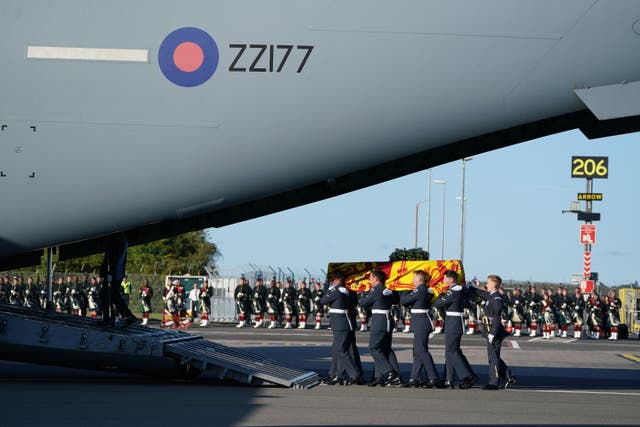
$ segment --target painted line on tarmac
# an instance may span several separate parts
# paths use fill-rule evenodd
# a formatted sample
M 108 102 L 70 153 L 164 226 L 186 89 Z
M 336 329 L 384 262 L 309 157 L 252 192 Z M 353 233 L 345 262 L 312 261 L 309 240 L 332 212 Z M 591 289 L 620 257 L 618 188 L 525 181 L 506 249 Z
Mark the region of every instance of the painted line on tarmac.
M 640 363 L 640 356 L 634 354 L 626 353 L 624 354 L 620 354 L 620 356 L 628 360 L 635 361 L 633 362 Z
M 550 390 L 528 389 L 521 389 L 511 388 L 507 391 L 512 392 L 524 392 L 547 393 L 552 393 L 575 394 L 602 395 L 628 396 L 640 396 L 640 393 L 624 392 L 618 392 L 596 391 L 590 391 L 568 390 Z
M 566 344 L 576 341 L 578 340 L 575 338 L 574 338 L 572 339 L 561 341 L 561 343 Z
M 510 348 L 515 349 L 521 349 L 520 345 L 515 341 L 508 341 Z
M 531 342 L 540 341 L 542 340 L 542 337 L 535 337 L 537 338 L 532 338 L 527 341 L 527 342 Z

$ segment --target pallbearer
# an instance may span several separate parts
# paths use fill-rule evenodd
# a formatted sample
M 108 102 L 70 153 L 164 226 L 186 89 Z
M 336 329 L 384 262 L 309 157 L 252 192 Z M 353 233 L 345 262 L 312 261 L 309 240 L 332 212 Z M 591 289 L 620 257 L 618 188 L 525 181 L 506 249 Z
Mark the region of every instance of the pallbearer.
M 414 333 L 413 346 L 413 362 L 411 376 L 407 384 L 408 387 L 421 387 L 430 388 L 439 387 L 443 384 L 439 379 L 437 371 L 432 357 L 429 351 L 428 343 L 430 334 L 433 330 L 433 324 L 429 314 L 433 294 L 433 290 L 427 287 L 427 285 L 431 278 L 428 274 L 423 271 L 419 270 L 414 272 L 413 277 L 414 290 L 401 296 L 401 304 L 404 306 L 412 305 L 411 311 L 411 329 Z M 427 381 L 422 384 L 421 375 L 423 369 L 427 377 Z

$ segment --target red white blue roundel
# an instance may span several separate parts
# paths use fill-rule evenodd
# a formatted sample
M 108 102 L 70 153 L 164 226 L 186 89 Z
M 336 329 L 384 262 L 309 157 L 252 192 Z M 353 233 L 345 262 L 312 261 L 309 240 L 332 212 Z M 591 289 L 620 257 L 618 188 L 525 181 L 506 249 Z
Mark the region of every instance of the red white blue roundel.
M 176 30 L 171 33 L 163 40 L 158 53 L 158 60 L 161 71 L 167 79 L 177 85 L 184 87 L 192 87 L 201 85 L 210 79 L 215 72 L 219 61 L 219 50 L 213 38 L 207 33 L 199 28 L 185 27 Z

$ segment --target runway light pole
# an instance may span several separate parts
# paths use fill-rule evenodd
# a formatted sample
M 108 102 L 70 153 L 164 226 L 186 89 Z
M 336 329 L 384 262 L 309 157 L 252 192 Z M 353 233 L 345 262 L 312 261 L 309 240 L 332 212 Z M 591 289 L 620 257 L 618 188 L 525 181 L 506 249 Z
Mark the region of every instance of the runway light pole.
M 445 199 L 446 189 L 446 181 L 442 180 L 434 180 L 433 183 L 436 184 L 441 184 L 443 187 L 443 193 L 442 191 L 443 196 L 442 205 L 442 231 L 441 252 L 441 259 L 444 260 L 444 254 L 445 232 L 445 205 L 446 197 Z
M 465 165 L 467 161 L 473 160 L 473 157 L 467 157 L 462 159 L 462 184 L 461 207 L 461 222 L 460 245 L 460 261 L 463 262 L 464 252 L 465 223 L 465 208 L 466 204 L 465 191 Z
M 415 217 L 414 238 L 414 248 L 418 248 L 418 232 L 419 212 L 419 206 L 425 203 L 429 200 L 424 200 L 417 203 L 416 202 L 415 211 Z
M 431 259 L 430 244 L 430 217 L 431 195 L 431 185 L 432 173 L 431 169 L 428 170 L 427 185 L 427 203 L 426 214 L 427 218 L 426 235 L 426 250 L 428 254 Z

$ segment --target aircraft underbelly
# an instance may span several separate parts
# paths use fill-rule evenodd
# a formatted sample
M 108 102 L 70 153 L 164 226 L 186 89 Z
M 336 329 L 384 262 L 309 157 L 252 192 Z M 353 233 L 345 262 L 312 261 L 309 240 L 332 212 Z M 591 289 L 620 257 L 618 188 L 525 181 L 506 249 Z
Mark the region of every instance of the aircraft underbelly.
M 299 1 L 194 1 L 177 8 L 176 2 L 147 0 L 131 3 L 84 1 L 39 2 L 10 0 L 0 5 L 0 64 L 11 79 L 0 80 L 0 171 L 3 221 L 0 231 L 0 255 L 79 240 L 160 221 L 185 218 L 319 182 L 461 140 L 584 109 L 574 90 L 576 85 L 617 83 L 617 79 L 640 80 L 640 62 L 613 49 L 606 49 L 591 33 L 601 19 L 613 21 L 640 13 L 638 2 L 622 1 L 610 8 L 591 0 L 551 2 L 494 0 L 485 2 L 365 0 L 349 2 Z M 159 69 L 161 42 L 172 31 L 186 25 L 200 28 L 216 40 L 220 64 L 207 81 L 194 87 L 181 87 Z M 42 59 L 30 57 L 29 49 L 40 46 L 60 47 L 107 48 L 146 52 L 148 61 Z M 639 38 L 628 28 L 612 25 L 605 30 L 621 51 L 631 50 Z

